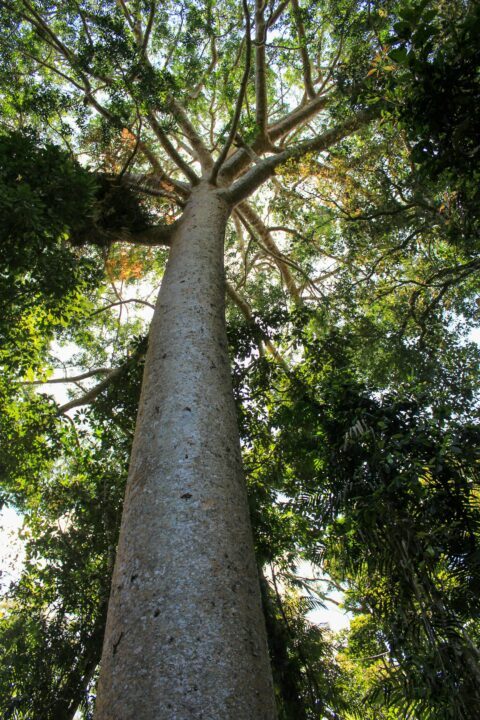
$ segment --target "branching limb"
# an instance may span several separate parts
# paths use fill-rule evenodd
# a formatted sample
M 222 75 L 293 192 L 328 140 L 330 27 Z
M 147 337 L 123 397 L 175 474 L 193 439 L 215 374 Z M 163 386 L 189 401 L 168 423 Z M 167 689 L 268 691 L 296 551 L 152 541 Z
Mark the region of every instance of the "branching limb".
M 291 234 L 303 240 L 307 243 L 310 244 L 314 243 L 314 236 L 306 236 L 295 229 L 287 226 L 270 226 L 268 231 L 273 232 L 279 231 Z M 357 268 L 351 264 L 350 260 L 348 260 L 339 256 L 332 255 L 331 253 L 326 252 L 324 248 L 315 244 L 315 246 L 322 255 L 328 258 L 336 263 L 345 265 L 359 273 L 361 268 Z
M 278 141 L 285 137 L 289 132 L 306 123 L 328 107 L 333 98 L 333 94 L 329 95 L 317 96 L 305 104 L 301 105 L 278 121 L 269 129 L 269 135 L 272 141 Z
M 218 62 L 218 55 L 215 35 L 211 39 L 211 59 L 208 67 L 204 76 L 200 82 L 196 86 L 192 91 L 189 96 L 193 100 L 197 99 L 204 86 L 206 78 L 212 73 L 216 66 Z
M 175 179 L 167 174 L 156 156 L 146 143 L 140 141 L 139 147 L 140 151 L 144 154 L 155 172 L 155 180 L 168 198 L 169 193 L 175 192 L 182 198 L 186 198 L 190 193 L 190 188 L 189 184 L 183 182 Z M 150 176 L 144 176 L 145 180 Z
M 135 132 L 131 127 L 125 126 L 95 98 L 94 91 L 87 78 L 83 77 L 82 84 L 76 81 L 75 79 L 63 72 L 57 67 L 25 51 L 21 51 L 23 55 L 39 65 L 53 72 L 63 80 L 65 80 L 78 90 L 84 93 L 86 101 L 101 115 L 120 128 L 128 130 L 135 137 L 137 149 L 143 153 L 159 177 L 161 182 L 165 181 L 164 189 L 171 190 L 173 186 L 183 197 L 188 191 L 188 186 L 169 177 L 162 168 L 156 156 L 144 141 L 140 139 L 140 134 Z
M 171 179 L 162 171 L 160 178 L 156 173 L 155 175 L 149 174 L 128 174 L 123 176 L 122 181 L 125 184 L 143 193 L 156 197 L 160 197 L 167 198 L 182 208 L 184 205 L 184 199 L 188 193 L 188 186 L 178 188 L 176 184 L 171 184 Z
M 237 97 L 237 101 L 234 115 L 229 135 L 225 144 L 221 152 L 214 165 L 210 179 L 211 184 L 215 184 L 217 179 L 218 174 L 226 158 L 237 132 L 239 122 L 244 99 L 250 70 L 251 58 L 251 39 L 250 35 L 251 29 L 250 16 L 247 1 L 242 0 L 246 26 L 246 54 L 245 67 L 240 89 Z
M 234 224 L 239 246 L 242 257 L 245 257 L 246 251 L 245 243 L 243 237 L 243 228 L 236 212 L 233 217 Z
M 58 413 L 63 414 L 74 408 L 83 406 L 91 403 L 108 387 L 112 380 L 120 375 L 124 369 L 124 367 L 119 367 L 110 371 L 106 378 L 92 388 L 81 396 L 70 401 L 62 405 L 58 408 Z
M 261 218 L 248 203 L 243 202 L 236 210 L 240 218 L 250 231 L 252 230 L 258 234 L 265 247 L 266 250 L 272 257 L 279 270 L 286 287 L 288 291 L 296 303 L 300 303 L 301 299 L 299 290 L 289 268 L 285 258 L 276 244 L 268 229 L 263 222 Z
M 297 0 L 291 0 L 292 9 L 300 45 L 300 54 L 302 63 L 304 84 L 307 96 L 311 99 L 315 98 L 316 94 L 313 86 L 311 70 L 311 65 L 307 50 L 307 44 L 304 26 L 299 5 Z
M 123 0 L 116 0 L 117 4 L 121 9 L 125 18 L 126 18 L 128 24 L 131 30 L 135 33 L 136 24 L 134 19 L 129 10 L 125 1 Z
M 145 349 L 140 347 L 128 358 L 124 364 L 111 370 L 103 380 L 78 398 L 73 399 L 58 408 L 58 414 L 64 414 L 74 408 L 90 404 L 105 390 L 114 379 L 120 376 L 130 367 L 136 363 L 144 356 Z
M 139 304 L 151 308 L 153 311 L 156 307 L 151 303 L 145 300 L 134 298 L 122 300 L 110 303 L 99 309 L 91 313 L 90 317 L 92 317 L 114 307 L 130 303 Z M 83 379 L 81 378 L 75 378 L 78 379 Z
M 278 20 L 286 9 L 290 1 L 291 0 L 281 0 L 278 5 L 276 9 L 272 12 L 268 19 L 266 24 L 268 28 L 273 27 Z
M 156 0 L 152 0 L 149 16 L 146 28 L 143 36 L 143 40 L 141 48 L 141 54 L 145 56 L 147 51 L 149 40 L 153 26 L 156 10 Z
M 332 99 L 333 95 L 329 95 L 321 96 L 319 95 L 307 103 L 298 107 L 268 128 L 268 136 L 272 144 L 285 137 L 287 133 L 303 124 L 318 114 L 328 106 Z M 249 154 L 245 149 L 241 148 L 226 162 L 221 173 L 226 179 L 230 180 L 234 178 L 246 168 L 250 163 Z M 252 150 L 258 154 L 263 153 L 266 149 L 263 138 L 257 137 L 256 141 L 252 145 Z
M 99 375 L 108 375 L 112 372 L 112 368 L 98 368 L 93 370 L 85 372 L 79 375 L 75 376 L 55 378 L 46 379 L 46 380 L 25 381 L 20 384 L 24 385 L 38 385 L 51 384 L 74 383 Z
M 209 170 L 213 164 L 211 155 L 191 122 L 185 109 L 173 96 L 168 99 L 172 113 L 185 134 L 197 156 L 204 171 Z M 156 10 L 156 3 L 152 2 L 149 17 L 145 31 L 131 14 L 124 0 L 117 0 L 135 37 L 144 62 L 152 69 L 152 65 L 147 54 L 147 48 Z M 158 122 L 153 112 L 149 112 L 148 116 L 151 126 L 166 152 L 174 162 L 190 181 L 194 185 L 199 181 L 193 169 L 183 159 L 174 147 Z
M 267 96 L 266 73 L 266 24 L 264 14 L 266 0 L 255 0 L 255 83 L 256 105 L 256 123 L 260 137 L 265 141 L 267 140 L 267 125 L 268 119 Z
M 296 160 L 310 152 L 320 152 L 327 149 L 345 137 L 355 132 L 380 115 L 380 106 L 371 109 L 363 110 L 336 126 L 313 138 L 306 140 L 286 149 L 282 152 L 263 159 L 260 163 L 256 165 L 230 187 L 219 191 L 226 202 L 236 204 L 245 199 L 274 174 L 276 168 L 289 160 Z
M 124 242 L 132 244 L 150 246 L 170 246 L 174 235 L 182 219 L 180 218 L 169 225 L 165 224 L 150 227 L 133 233 L 126 230 L 109 234 L 108 239 L 111 242 Z
M 53 65 L 38 57 L 31 54 L 27 51 L 23 49 L 20 49 L 20 54 L 52 72 L 62 79 L 66 81 L 82 92 L 84 92 L 84 86 L 83 86 L 73 78 L 60 70 L 58 67 Z
M 31 3 L 26 0 L 22 0 L 22 5 L 26 8 L 30 15 L 22 13 L 23 18 L 34 27 L 39 35 L 41 37 L 53 48 L 59 52 L 73 66 L 74 55 L 64 44 L 44 19 L 40 13 L 38 13 Z
M 314 84 L 321 83 L 317 91 L 317 94 L 323 94 L 327 88 L 327 84 L 330 80 L 332 76 L 335 69 L 339 63 L 343 48 L 344 37 L 341 35 L 339 42 L 337 52 L 334 59 L 330 66 L 326 70 L 325 76 L 322 76 L 322 72 L 319 70 L 319 75 Z
M 139 150 L 141 140 L 142 122 L 142 118 L 138 115 L 138 129 L 136 129 L 134 146 L 122 168 L 117 178 L 121 181 L 125 175 L 128 169 L 134 160 Z
M 231 284 L 227 282 L 226 287 L 227 295 L 241 311 L 247 321 L 256 327 L 254 328 L 262 338 L 261 342 L 263 343 L 268 351 L 282 367 L 287 373 L 290 372 L 290 367 L 283 357 L 276 348 L 268 337 L 263 331 L 255 322 L 251 308 L 247 301 L 239 294 Z
M 175 164 L 188 179 L 192 185 L 198 184 L 199 178 L 190 166 L 181 156 L 171 142 L 158 121 L 155 115 L 152 111 L 148 111 L 148 118 L 150 125 L 163 148 Z
M 213 165 L 213 160 L 211 154 L 191 122 L 185 109 L 180 102 L 171 97 L 171 105 L 173 113 L 199 160 L 203 171 L 209 171 Z

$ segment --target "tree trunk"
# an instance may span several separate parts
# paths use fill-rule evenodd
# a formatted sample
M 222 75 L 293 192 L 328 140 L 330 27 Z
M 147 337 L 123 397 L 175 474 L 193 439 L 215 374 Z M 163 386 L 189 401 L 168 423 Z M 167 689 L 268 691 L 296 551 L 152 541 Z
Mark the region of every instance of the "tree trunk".
M 223 241 L 229 210 L 210 185 L 202 182 L 193 191 L 173 241 L 152 324 L 108 614 L 95 716 L 96 720 L 272 720 L 276 717 L 266 639 L 241 460 L 235 408 L 232 394 L 224 315 Z

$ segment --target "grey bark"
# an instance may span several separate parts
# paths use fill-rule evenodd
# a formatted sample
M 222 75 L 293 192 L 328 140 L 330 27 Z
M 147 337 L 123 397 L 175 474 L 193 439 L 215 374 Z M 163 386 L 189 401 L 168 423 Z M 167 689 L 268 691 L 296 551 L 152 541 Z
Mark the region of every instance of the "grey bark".
M 95 720 L 273 720 L 276 716 L 257 572 L 255 563 L 228 358 L 224 316 L 225 283 L 223 265 L 223 240 L 229 209 L 213 187 L 202 181 L 192 192 L 181 223 L 175 234 L 151 329 L 144 378 L 108 614 L 95 716 Z

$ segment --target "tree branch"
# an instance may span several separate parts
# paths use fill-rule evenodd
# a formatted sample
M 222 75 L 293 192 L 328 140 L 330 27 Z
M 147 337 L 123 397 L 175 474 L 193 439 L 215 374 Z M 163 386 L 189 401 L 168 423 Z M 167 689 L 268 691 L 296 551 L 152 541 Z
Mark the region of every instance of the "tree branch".
M 266 25 L 264 16 L 265 4 L 266 0 L 255 0 L 255 66 L 256 122 L 260 136 L 265 142 L 267 139 L 267 120 L 268 116 L 267 103 L 266 70 L 265 45 L 266 41 Z
M 25 381 L 20 384 L 24 385 L 39 385 L 50 384 L 73 383 L 98 375 L 108 375 L 112 372 L 112 368 L 98 368 L 75 376 L 60 378 L 52 378 L 45 380 Z
M 295 281 L 281 252 L 272 237 L 268 229 L 263 222 L 261 218 L 248 203 L 243 202 L 236 210 L 243 223 L 247 225 L 247 230 L 249 225 L 257 232 L 263 242 L 268 253 L 270 253 L 279 270 L 288 291 L 296 303 L 301 303 L 301 297 Z
M 156 11 L 156 1 L 152 0 L 152 2 L 146 28 L 143 39 L 141 50 L 141 54 L 145 56 L 147 51 L 148 44 L 151 32 L 153 27 L 153 23 Z
M 89 404 L 95 400 L 101 392 L 106 389 L 112 380 L 120 375 L 124 369 L 124 366 L 111 370 L 105 379 L 81 396 L 73 399 L 58 408 L 58 413 L 63 414 L 72 409 Z
M 230 298 L 241 311 L 247 321 L 251 323 L 262 338 L 262 341 L 269 352 L 288 374 L 290 371 L 288 364 L 276 348 L 263 330 L 256 323 L 250 306 L 247 302 L 235 289 L 230 283 L 226 282 L 226 292 Z
M 89 81 L 86 77 L 82 76 L 83 87 L 78 82 L 55 67 L 35 56 L 25 51 L 21 51 L 24 55 L 33 61 L 57 74 L 60 77 L 70 83 L 84 94 L 86 101 L 101 115 L 119 127 L 124 126 L 121 122 L 97 101 L 94 95 Z M 125 125 L 125 127 L 136 138 L 137 146 L 143 153 L 162 180 L 164 180 L 171 186 L 175 187 L 180 194 L 184 197 L 188 189 L 187 186 L 169 177 L 164 171 L 154 153 L 151 151 L 146 143 L 140 139 L 140 134 L 136 135 L 131 128 Z M 68 51 L 66 50 L 61 54 L 69 61 Z
M 328 95 L 318 95 L 313 99 L 305 104 L 301 105 L 278 121 L 269 129 L 269 135 L 272 141 L 277 141 L 284 137 L 287 133 L 316 116 L 320 112 L 328 107 L 333 98 L 333 94 Z
M 27 0 L 22 0 L 22 4 L 31 14 L 31 16 L 25 15 L 25 19 L 39 31 L 39 34 L 48 42 L 46 35 L 50 38 L 49 44 L 62 54 L 72 65 L 71 61 L 74 57 L 74 54 L 69 50 L 55 33 L 44 19 Z
M 203 170 L 209 170 L 213 164 L 211 155 L 190 120 L 183 106 L 171 95 L 168 99 L 172 113 L 185 133 L 201 164 Z M 128 23 L 132 30 L 144 62 L 153 71 L 153 67 L 147 54 L 148 40 L 151 32 L 156 9 L 155 0 L 152 3 L 145 33 L 139 20 L 137 23 L 129 11 L 124 0 L 117 0 L 124 13 Z M 190 181 L 194 185 L 199 181 L 193 170 L 183 159 L 171 143 L 168 137 L 159 124 L 153 112 L 149 112 L 148 117 L 153 130 L 167 153 L 174 162 Z
M 170 101 L 173 113 L 184 132 L 193 149 L 196 153 L 200 162 L 203 171 L 209 171 L 213 165 L 213 160 L 211 154 L 191 122 L 184 107 L 175 98 L 171 98 Z
M 134 298 L 130 298 L 132 299 L 121 300 L 108 304 L 101 308 L 91 313 L 89 317 L 92 317 L 103 312 L 107 311 L 108 309 L 129 303 L 140 304 L 150 308 L 153 310 L 155 309 L 155 305 L 147 301 L 140 299 Z M 75 379 L 81 379 L 80 377 Z
M 23 49 L 20 49 L 20 54 L 28 58 L 49 70 L 60 77 L 64 80 L 73 85 L 74 87 L 84 93 L 84 87 L 79 83 L 71 77 L 59 70 L 58 68 L 35 56 Z
M 276 168 L 289 160 L 296 160 L 310 152 L 320 152 L 327 149 L 345 137 L 355 132 L 372 120 L 380 115 L 380 105 L 375 108 L 361 111 L 347 120 L 315 137 L 301 142 L 288 148 L 282 152 L 264 159 L 250 170 L 229 188 L 221 189 L 219 193 L 227 203 L 234 205 L 245 199 L 262 184 L 274 174 Z
M 313 117 L 326 108 L 331 101 L 333 95 L 318 96 L 308 103 L 302 105 L 286 115 L 280 120 L 267 128 L 268 136 L 271 144 L 282 138 L 291 130 L 299 126 Z M 227 181 L 235 177 L 249 165 L 250 159 L 247 151 L 242 148 L 235 153 L 224 165 L 221 173 Z M 263 138 L 258 137 L 250 148 L 255 152 L 259 154 L 265 151 L 266 147 Z
M 300 54 L 302 62 L 304 84 L 307 95 L 310 99 L 314 99 L 316 95 L 312 80 L 310 59 L 308 55 L 306 37 L 300 8 L 297 0 L 291 0 L 292 9 L 300 45 Z
M 195 172 L 181 156 L 172 144 L 166 134 L 161 127 L 157 119 L 152 111 L 148 111 L 148 118 L 151 126 L 156 136 L 165 150 L 172 160 L 190 181 L 192 185 L 198 184 L 199 179 Z
M 247 0 L 242 0 L 246 26 L 246 56 L 245 67 L 240 89 L 237 98 L 237 102 L 230 132 L 226 142 L 221 152 L 214 165 L 210 179 L 211 184 L 215 184 L 217 179 L 218 174 L 226 158 L 234 138 L 236 134 L 246 90 L 250 70 L 251 56 L 251 44 L 250 31 L 251 33 L 250 17 Z
M 111 370 L 104 380 L 99 383 L 81 396 L 73 399 L 58 408 L 58 413 L 63 414 L 72 409 L 86 405 L 91 403 L 107 388 L 111 381 L 118 377 L 130 366 L 137 362 L 145 353 L 145 348 L 139 345 L 133 354 L 128 358 L 124 364 Z
M 267 28 L 272 27 L 277 21 L 283 13 L 289 4 L 290 0 L 281 0 L 275 11 L 274 9 L 267 21 Z
M 128 186 L 139 191 L 153 196 L 166 198 L 171 200 L 181 207 L 183 207 L 185 198 L 189 193 L 187 185 L 182 183 L 178 185 L 177 181 L 172 180 L 162 169 L 159 164 L 160 174 L 127 174 L 123 176 L 122 182 Z
M 169 225 L 165 224 L 153 226 L 133 233 L 127 230 L 122 230 L 115 233 L 113 231 L 107 235 L 110 242 L 124 242 L 132 244 L 151 246 L 170 246 L 172 241 L 173 236 L 179 225 L 182 219 L 181 217 Z
M 194 100 L 197 99 L 205 83 L 205 78 L 213 71 L 216 66 L 218 62 L 218 54 L 216 44 L 216 39 L 214 35 L 211 39 L 211 60 L 203 77 L 189 95 L 190 98 Z M 211 18 L 210 16 L 210 21 L 212 21 Z
M 130 12 L 124 0 L 116 0 L 118 6 L 121 8 L 129 26 L 133 33 L 135 33 L 135 21 Z

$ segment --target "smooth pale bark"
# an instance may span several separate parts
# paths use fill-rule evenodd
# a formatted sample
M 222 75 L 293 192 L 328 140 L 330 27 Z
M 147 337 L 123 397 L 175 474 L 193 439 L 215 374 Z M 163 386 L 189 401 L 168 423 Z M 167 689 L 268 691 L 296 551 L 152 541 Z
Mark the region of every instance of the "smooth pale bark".
M 224 317 L 225 286 L 223 264 L 223 240 L 229 209 L 213 187 L 203 182 L 194 189 L 173 242 L 150 333 L 141 399 L 108 614 L 95 716 L 96 720 L 272 720 L 276 717 L 266 639 L 241 460 L 235 408 L 232 394 Z

